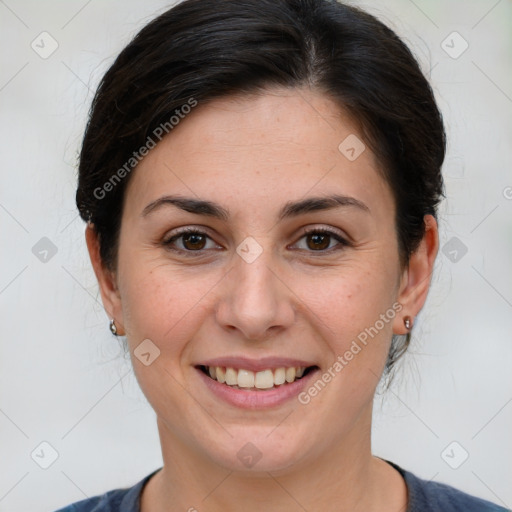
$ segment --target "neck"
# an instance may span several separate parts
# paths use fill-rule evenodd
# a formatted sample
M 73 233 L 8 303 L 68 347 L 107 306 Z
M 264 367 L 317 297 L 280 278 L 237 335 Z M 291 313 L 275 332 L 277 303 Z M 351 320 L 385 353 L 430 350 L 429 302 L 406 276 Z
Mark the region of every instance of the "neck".
M 246 512 L 256 512 L 266 508 L 276 512 L 315 510 L 343 512 L 370 512 L 387 510 L 388 506 L 383 507 L 383 503 L 389 504 L 389 510 L 404 512 L 407 500 L 405 483 L 397 471 L 389 465 L 371 454 L 371 408 L 368 417 L 362 418 L 343 441 L 313 458 L 306 458 L 291 470 L 275 472 L 242 472 L 229 470 L 217 464 L 203 454 L 193 450 L 181 440 L 176 438 L 159 419 L 158 425 L 162 447 L 164 466 L 147 484 L 142 495 L 141 512 L 171 512 L 175 510 L 219 512 L 242 509 Z

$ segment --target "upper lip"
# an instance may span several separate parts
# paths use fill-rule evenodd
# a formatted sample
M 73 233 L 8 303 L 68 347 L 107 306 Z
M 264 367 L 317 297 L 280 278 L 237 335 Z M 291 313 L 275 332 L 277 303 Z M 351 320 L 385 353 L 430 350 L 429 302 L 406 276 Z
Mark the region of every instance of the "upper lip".
M 294 367 L 306 367 L 316 366 L 315 364 L 307 361 L 290 358 L 276 357 L 264 357 L 256 359 L 251 359 L 244 357 L 229 356 L 210 359 L 199 363 L 195 366 L 220 367 L 227 367 L 239 369 L 246 369 L 255 372 L 262 371 L 268 369 L 274 369 L 283 367 L 287 368 Z

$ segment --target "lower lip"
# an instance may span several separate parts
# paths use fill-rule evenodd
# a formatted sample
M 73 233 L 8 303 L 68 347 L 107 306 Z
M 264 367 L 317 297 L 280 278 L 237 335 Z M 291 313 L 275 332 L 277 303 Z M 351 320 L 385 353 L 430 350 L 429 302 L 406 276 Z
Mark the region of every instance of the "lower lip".
M 302 378 L 291 383 L 284 384 L 267 390 L 246 390 L 233 388 L 225 384 L 222 384 L 206 375 L 201 369 L 196 369 L 204 383 L 213 394 L 232 405 L 242 408 L 249 409 L 263 409 L 278 406 L 297 396 L 308 386 L 311 379 L 315 376 L 319 369 L 310 370 L 308 374 Z

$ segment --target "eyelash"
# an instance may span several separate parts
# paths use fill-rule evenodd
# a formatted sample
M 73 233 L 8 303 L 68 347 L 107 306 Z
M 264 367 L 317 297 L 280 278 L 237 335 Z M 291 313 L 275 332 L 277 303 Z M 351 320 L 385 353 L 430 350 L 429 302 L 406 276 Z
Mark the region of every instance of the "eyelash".
M 201 231 L 195 228 L 185 228 L 162 242 L 162 244 L 167 249 L 180 254 L 185 254 L 192 257 L 201 256 L 209 249 L 189 250 L 172 247 L 173 243 L 177 240 L 188 234 L 205 236 L 211 240 L 207 233 Z M 310 253 L 329 254 L 336 251 L 342 250 L 344 248 L 353 245 L 336 232 L 328 229 L 314 228 L 307 228 L 302 232 L 300 239 L 312 234 L 320 234 L 329 236 L 339 242 L 338 245 L 333 248 L 314 251 L 316 250 L 298 249 L 301 250 L 305 250 Z

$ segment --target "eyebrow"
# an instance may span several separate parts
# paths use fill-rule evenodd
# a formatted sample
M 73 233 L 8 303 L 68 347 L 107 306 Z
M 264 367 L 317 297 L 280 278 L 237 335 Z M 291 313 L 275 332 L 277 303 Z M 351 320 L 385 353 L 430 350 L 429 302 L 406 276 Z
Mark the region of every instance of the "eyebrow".
M 359 200 L 349 196 L 335 194 L 330 196 L 312 197 L 294 202 L 287 202 L 280 211 L 278 217 L 279 221 L 297 216 L 314 211 L 328 210 L 340 207 L 353 207 L 370 214 L 370 209 L 366 204 Z M 211 201 L 179 196 L 171 196 L 167 195 L 159 198 L 147 205 L 142 211 L 141 216 L 145 217 L 149 214 L 164 206 L 171 205 L 190 213 L 216 218 L 224 221 L 228 220 L 230 215 L 229 211 L 220 205 Z

